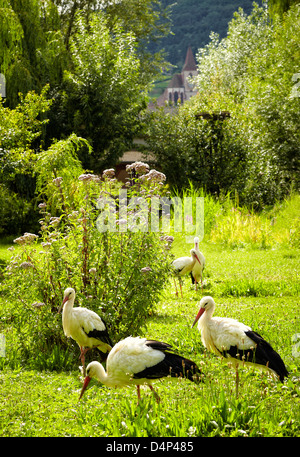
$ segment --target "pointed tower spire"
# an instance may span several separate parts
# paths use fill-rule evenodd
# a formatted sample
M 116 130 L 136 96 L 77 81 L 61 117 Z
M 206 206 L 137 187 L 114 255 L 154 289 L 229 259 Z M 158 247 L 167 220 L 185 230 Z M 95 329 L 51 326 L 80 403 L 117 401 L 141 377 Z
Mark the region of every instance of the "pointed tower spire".
M 189 46 L 187 52 L 184 66 L 183 67 L 182 71 L 197 71 L 196 63 L 194 58 L 191 46 Z

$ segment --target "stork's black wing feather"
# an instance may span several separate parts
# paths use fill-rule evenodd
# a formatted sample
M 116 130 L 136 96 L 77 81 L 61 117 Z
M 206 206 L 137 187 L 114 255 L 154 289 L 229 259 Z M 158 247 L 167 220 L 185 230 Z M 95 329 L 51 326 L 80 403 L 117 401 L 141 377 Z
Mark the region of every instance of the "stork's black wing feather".
M 87 336 L 91 338 L 94 338 L 113 347 L 114 345 L 108 333 L 107 326 L 103 318 L 101 318 L 102 321 L 105 327 L 105 329 L 103 330 L 92 329 L 88 334 L 86 331 Z
M 89 338 L 94 338 L 113 347 L 113 343 L 110 338 L 107 330 L 106 329 L 101 331 L 101 330 L 94 329 L 88 333 L 86 333 Z
M 197 367 L 196 363 L 188 359 L 186 359 L 176 354 L 168 352 L 165 352 L 165 358 L 160 362 L 152 367 L 148 367 L 140 372 L 135 374 L 133 378 L 138 378 L 157 379 L 168 376 L 175 377 L 183 377 L 195 382 L 199 381 L 201 373 L 200 369 Z
M 192 272 L 190 272 L 191 280 L 192 280 L 192 284 L 196 283 L 195 282 L 194 276 L 193 276 Z
M 223 351 L 220 353 L 224 356 L 229 355 L 233 358 L 235 358 L 242 361 L 255 363 L 259 365 L 267 366 L 276 372 L 282 382 L 287 375 L 288 377 L 288 372 L 286 368 L 284 363 L 279 355 L 265 339 L 260 335 L 256 332 L 248 330 L 244 333 L 256 344 L 253 344 L 253 348 L 244 349 L 240 349 L 236 346 L 230 346 L 229 350 Z
M 246 331 L 245 334 L 256 343 L 255 356 L 255 363 L 263 365 L 267 365 L 270 368 L 276 372 L 282 382 L 287 375 L 288 377 L 288 372 L 284 363 L 280 356 L 264 338 L 256 332 L 252 331 Z
M 170 344 L 162 342 L 155 340 L 147 340 L 145 344 L 153 349 L 159 350 L 163 352 L 169 349 L 171 349 L 172 346 Z
M 253 349 L 240 349 L 236 346 L 229 346 L 231 347 L 227 350 L 220 351 L 220 354 L 224 356 L 225 357 L 229 355 L 231 357 L 241 361 L 257 363 L 255 355 L 256 350 L 254 346 Z

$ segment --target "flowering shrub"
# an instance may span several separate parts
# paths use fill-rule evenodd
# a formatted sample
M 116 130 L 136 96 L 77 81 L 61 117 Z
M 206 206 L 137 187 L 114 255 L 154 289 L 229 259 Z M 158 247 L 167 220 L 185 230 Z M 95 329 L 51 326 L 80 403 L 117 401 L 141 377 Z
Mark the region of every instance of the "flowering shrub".
M 147 316 L 153 311 L 169 272 L 170 258 L 169 249 L 173 239 L 158 232 L 138 230 L 144 220 L 139 211 L 139 204 L 130 205 L 130 198 L 137 195 L 149 204 L 146 217 L 150 218 L 150 200 L 152 196 L 161 196 L 164 192 L 164 175 L 153 170 L 149 173 L 149 167 L 138 162 L 130 168 L 130 185 L 127 191 L 127 220 L 121 221 L 117 208 L 120 203 L 118 195 L 120 184 L 114 179 L 114 169 L 104 170 L 102 177 L 91 174 L 82 174 L 71 182 L 65 183 L 59 176 L 53 180 L 56 191 L 55 199 L 52 198 L 51 210 L 53 211 L 53 200 L 57 202 L 54 216 L 49 210 L 50 203 L 42 202 L 39 206 L 41 217 L 40 221 L 41 229 L 39 235 L 27 233 L 14 240 L 19 246 L 17 253 L 13 256 L 5 274 L 5 286 L 10 299 L 6 315 L 6 319 L 13 317 L 14 327 L 17 331 L 22 350 L 28 355 L 37 351 L 47 351 L 55 345 L 66 346 L 67 342 L 62 330 L 61 316 L 56 313 L 62 301 L 65 287 L 73 287 L 76 291 L 76 304 L 84 306 L 96 312 L 103 317 L 108 326 L 112 340 L 116 342 L 123 337 L 141 334 L 145 328 Z M 115 225 L 107 225 L 99 231 L 98 220 L 100 216 L 104 220 L 112 219 Z M 134 221 L 134 227 L 130 226 L 129 220 Z M 114 209 L 112 203 L 116 203 Z

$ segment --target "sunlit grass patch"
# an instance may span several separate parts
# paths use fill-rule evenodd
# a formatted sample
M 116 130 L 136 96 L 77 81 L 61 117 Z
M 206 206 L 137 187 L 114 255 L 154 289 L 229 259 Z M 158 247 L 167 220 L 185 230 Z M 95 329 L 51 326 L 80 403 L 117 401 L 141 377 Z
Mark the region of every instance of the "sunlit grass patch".
M 7 303 L 5 293 L 1 296 L 2 323 L 6 333 L 6 357 L 0 359 L 0 436 L 79 436 L 112 437 L 179 437 L 218 436 L 223 437 L 300 436 L 300 360 L 296 347 L 300 330 L 299 309 L 299 264 L 300 250 L 295 246 L 276 242 L 267 248 L 261 248 L 260 242 L 253 244 L 228 245 L 210 242 L 207 233 L 199 246 L 206 259 L 203 294 L 201 288 L 196 292 L 189 276 L 183 278 L 183 298 L 176 297 L 172 275 L 165 286 L 155 307 L 149 314 L 143 335 L 150 339 L 157 339 L 171 344 L 174 351 L 196 362 L 204 375 L 204 380 L 200 385 L 184 380 L 164 379 L 153 384 L 162 399 L 158 405 L 148 387 L 143 388 L 141 404 L 137 405 L 137 395 L 135 387 L 124 389 L 109 389 L 93 379 L 82 400 L 78 401 L 83 379 L 78 369 L 79 352 L 76 343 L 71 342 L 62 350 L 58 347 L 50 350 L 45 343 L 41 352 L 32 354 L 30 365 L 21 358 L 18 349 L 18 342 L 12 316 L 6 311 L 14 306 L 13 300 Z M 212 295 L 216 303 L 215 316 L 235 318 L 251 327 L 265 338 L 282 357 L 289 372 L 289 378 L 282 384 L 267 374 L 253 368 L 240 367 L 239 372 L 238 397 L 237 395 L 235 369 L 203 347 L 198 329 L 191 326 L 198 311 L 202 295 Z M 186 243 L 185 234 L 175 236 L 172 251 L 175 257 L 188 255 L 192 245 Z M 4 265 L 10 258 L 11 252 L 6 249 L 10 245 L 6 243 L 0 253 Z M 285 226 L 290 222 L 279 218 L 274 223 L 273 228 Z M 90 352 L 88 356 L 97 360 L 97 350 Z M 214 224 L 213 211 L 210 220 Z M 32 351 L 29 343 L 27 350 Z M 289 205 L 288 212 L 293 210 Z

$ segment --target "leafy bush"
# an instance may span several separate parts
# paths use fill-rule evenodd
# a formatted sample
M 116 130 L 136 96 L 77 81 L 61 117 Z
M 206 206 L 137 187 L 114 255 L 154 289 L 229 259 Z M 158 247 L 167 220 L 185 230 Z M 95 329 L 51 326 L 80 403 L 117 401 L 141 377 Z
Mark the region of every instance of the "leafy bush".
M 233 190 L 243 191 L 245 179 L 241 177 L 245 170 L 245 162 L 246 154 L 238 133 L 240 127 L 235 120 L 221 120 L 215 121 L 196 117 L 199 111 L 191 101 L 184 104 L 174 113 L 166 113 L 163 108 L 146 114 L 146 131 L 147 143 L 151 152 L 162 171 L 168 174 L 168 181 L 171 186 L 181 189 L 186 188 L 191 180 L 195 186 L 204 188 L 206 192 L 219 195 L 222 191 L 226 192 Z M 198 97 L 194 98 L 198 101 Z
M 300 28 L 300 5 L 290 9 L 283 19 L 279 18 L 270 21 L 267 8 L 255 4 L 251 14 L 247 15 L 240 9 L 229 25 L 227 37 L 221 40 L 216 34 L 212 34 L 210 43 L 198 52 L 198 75 L 194 80 L 198 94 L 171 113 L 158 110 L 150 114 L 146 125 L 147 143 L 162 171 L 168 170 L 169 185 L 185 188 L 190 180 L 197 186 L 217 195 L 237 191 L 244 205 L 260 210 L 284 198 L 292 189 L 299 191 L 299 86 L 299 68 L 296 63 L 299 58 L 299 49 L 297 38 Z M 219 116 L 223 112 L 231 113 L 229 117 Z
M 5 185 L 0 183 L 0 235 L 7 234 L 15 234 L 25 230 L 26 227 L 36 227 L 38 216 L 35 214 L 33 202 L 26 199 L 8 189 Z
M 52 353 L 55 346 L 67 347 L 67 342 L 62 331 L 61 316 L 56 313 L 63 297 L 64 289 L 69 286 L 74 287 L 77 294 L 76 302 L 102 315 L 108 325 L 112 340 L 116 342 L 125 336 L 141 334 L 146 324 L 146 318 L 153 310 L 169 273 L 170 258 L 169 251 L 172 238 L 164 236 L 160 233 L 146 230 L 150 214 L 150 207 L 142 214 L 137 200 L 132 200 L 131 196 L 149 202 L 151 196 L 163 193 L 165 187 L 161 181 L 166 178 L 160 173 L 153 171 L 146 173 L 148 167 L 144 166 L 141 174 L 138 162 L 133 172 L 137 177 L 132 176 L 132 185 L 128 187 L 127 197 L 129 198 L 127 228 L 117 211 L 110 211 L 113 203 L 121 204 L 118 194 L 120 184 L 113 178 L 114 170 L 105 170 L 102 181 L 98 176 L 90 174 L 82 174 L 68 181 L 59 176 L 49 183 L 44 189 L 55 193 L 55 198 L 39 205 L 41 214 L 41 228 L 40 235 L 26 233 L 14 241 L 19 246 L 7 269 L 5 287 L 7 295 L 7 307 L 3 311 L 3 321 L 12 325 L 18 336 L 21 354 L 25 358 L 31 358 L 34 353 Z M 48 211 L 55 201 L 56 215 Z

